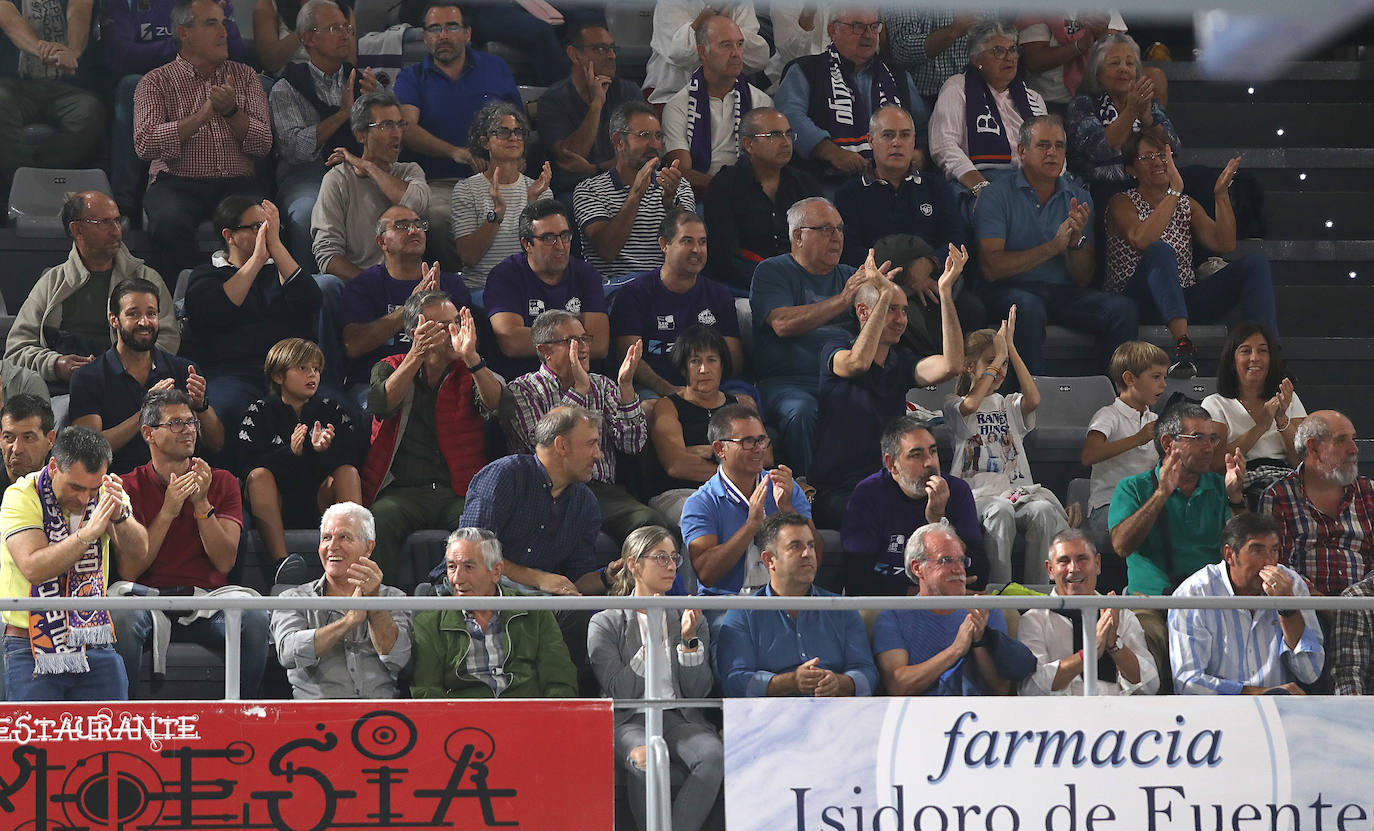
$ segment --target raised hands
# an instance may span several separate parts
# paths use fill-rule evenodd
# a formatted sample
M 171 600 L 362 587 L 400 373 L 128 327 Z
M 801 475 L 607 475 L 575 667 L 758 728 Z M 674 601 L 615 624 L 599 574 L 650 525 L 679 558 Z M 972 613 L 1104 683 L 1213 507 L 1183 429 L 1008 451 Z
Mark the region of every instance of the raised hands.
M 643 343 L 642 339 L 637 339 L 627 351 L 617 374 L 617 381 L 623 394 L 627 387 L 633 395 L 633 380 L 642 357 Z M 584 350 L 590 348 L 575 340 L 574 343 L 579 343 Z M 576 360 L 572 362 L 580 366 L 580 361 Z
M 477 351 L 477 336 L 474 319 L 467 306 L 462 306 L 459 311 L 460 318 L 458 323 L 450 323 L 449 328 L 449 336 L 452 349 L 464 363 L 465 366 L 475 366 L 480 360 Z
M 1226 193 L 1232 184 L 1240 163 L 1242 157 L 1238 156 L 1230 159 L 1218 178 L 1214 186 L 1214 194 L 1218 196 Z
M 497 217 L 497 225 L 504 221 L 507 206 L 498 179 L 500 168 L 496 165 L 491 165 L 481 175 L 488 181 L 488 196 L 493 210 Z
M 1225 454 L 1225 487 L 1228 499 L 1231 503 L 1240 503 L 1244 498 L 1244 492 L 1246 465 L 1245 458 L 1238 448 Z
M 527 189 L 526 193 L 527 199 L 527 204 L 531 204 L 538 200 L 549 188 L 551 181 L 551 167 L 548 161 L 544 163 L 539 177 L 532 182 Z
M 207 405 L 205 400 L 207 384 L 206 379 L 198 374 L 194 365 L 189 365 L 185 391 L 191 399 L 193 410 L 199 411 Z M 165 382 L 172 379 L 164 379 Z M 154 385 L 155 390 L 158 385 Z
M 322 426 L 320 422 L 316 421 L 310 431 L 310 439 L 311 445 L 316 453 L 322 453 L 328 450 L 331 445 L 336 433 L 334 425 L 330 424 Z
M 303 455 L 306 442 L 309 437 L 309 427 L 303 423 L 298 423 L 293 429 L 290 444 L 290 448 L 292 453 L 297 456 Z
M 1071 246 L 1076 245 L 1083 236 L 1091 215 L 1091 209 L 1088 203 L 1080 203 L 1075 197 L 1070 200 L 1070 210 L 1068 215 L 1058 228 L 1055 237 L 1056 246 L 1060 252 L 1068 250 Z
M 662 190 L 662 195 L 665 207 L 670 207 L 675 203 L 680 183 L 683 177 L 683 172 L 680 167 L 680 162 L 676 159 L 671 165 L 660 170 L 658 176 L 658 182 Z
M 428 265 L 422 264 L 422 276 L 411 292 L 411 296 L 428 291 L 436 291 L 440 290 L 440 270 L 438 260 Z

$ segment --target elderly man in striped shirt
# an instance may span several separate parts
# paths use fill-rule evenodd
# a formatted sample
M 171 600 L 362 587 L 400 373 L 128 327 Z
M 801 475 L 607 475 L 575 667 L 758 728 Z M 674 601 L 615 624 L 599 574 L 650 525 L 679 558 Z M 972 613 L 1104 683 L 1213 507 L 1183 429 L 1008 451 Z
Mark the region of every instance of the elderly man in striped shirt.
M 1184 609 L 1169 610 L 1170 654 L 1175 690 L 1179 694 L 1304 694 L 1304 686 L 1316 683 L 1324 662 L 1323 635 L 1313 610 L 1281 609 Z M 1297 573 L 1278 563 L 1280 552 L 1278 528 L 1270 517 L 1244 512 L 1232 518 L 1221 532 L 1223 562 L 1207 565 L 1186 579 L 1174 593 L 1174 597 L 1308 597 L 1308 588 Z
M 522 452 L 533 452 L 535 445 L 535 426 L 544 415 L 557 406 L 582 406 L 602 416 L 601 437 L 602 451 L 589 484 L 600 506 L 603 530 L 620 542 L 634 529 L 649 524 L 667 525 L 661 513 L 637 501 L 616 479 L 615 450 L 636 455 L 647 442 L 647 422 L 632 384 L 642 353 L 643 343 L 638 340 L 629 347 L 615 381 L 603 375 L 589 372 L 591 339 L 579 317 L 565 310 L 552 309 L 537 316 L 531 328 L 531 337 L 542 364 L 538 370 L 509 382 L 510 402 L 503 402 L 503 413 L 514 442 Z

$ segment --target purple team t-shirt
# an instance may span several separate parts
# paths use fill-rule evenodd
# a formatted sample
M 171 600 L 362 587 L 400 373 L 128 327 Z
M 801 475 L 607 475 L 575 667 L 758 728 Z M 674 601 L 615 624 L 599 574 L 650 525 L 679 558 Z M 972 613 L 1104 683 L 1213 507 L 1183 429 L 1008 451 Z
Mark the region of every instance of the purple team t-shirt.
M 733 293 L 724 285 L 703 275 L 698 277 L 693 288 L 683 295 L 671 291 L 661 281 L 659 268 L 639 274 L 617 291 L 610 321 L 612 337 L 639 336 L 644 342 L 643 361 L 661 377 L 673 384 L 682 385 L 686 381 L 673 367 L 671 349 L 680 333 L 697 324 L 713 325 L 725 337 L 740 337 Z
M 346 283 L 339 301 L 338 318 L 340 328 L 350 324 L 371 322 L 403 307 L 419 280 L 409 281 L 395 279 L 387 272 L 384 262 L 363 271 Z M 349 383 L 368 382 L 373 365 L 382 358 L 408 351 L 411 340 L 401 331 L 374 351 L 349 361 L 346 376 Z M 440 288 L 451 296 L 456 306 L 473 308 L 471 294 L 460 276 L 451 272 L 440 271 Z
M 557 285 L 549 285 L 539 278 L 529 266 L 527 253 L 521 252 L 512 255 L 494 266 L 489 272 L 483 296 L 484 307 L 489 318 L 498 313 L 507 312 L 520 315 L 524 326 L 530 327 L 539 314 L 552 309 L 562 309 L 580 316 L 585 313 L 607 313 L 602 277 L 596 268 L 579 259 L 571 258 L 562 280 Z M 533 358 L 510 358 L 503 355 L 495 362 L 508 379 L 539 369 L 539 361 Z

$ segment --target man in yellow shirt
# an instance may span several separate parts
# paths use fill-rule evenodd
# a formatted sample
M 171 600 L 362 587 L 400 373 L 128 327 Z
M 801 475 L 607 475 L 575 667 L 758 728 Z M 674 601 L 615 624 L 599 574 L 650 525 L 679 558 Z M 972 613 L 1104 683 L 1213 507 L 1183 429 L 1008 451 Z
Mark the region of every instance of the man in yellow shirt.
M 57 437 L 49 464 L 11 484 L 0 503 L 0 597 L 104 597 L 112 551 L 117 561 L 145 556 L 148 534 L 134 517 L 118 476 L 106 474 L 112 456 L 109 442 L 96 430 L 70 426 Z M 128 686 L 122 662 L 112 648 L 113 630 L 108 611 L 5 611 L 4 666 L 8 701 L 81 700 L 125 700 Z

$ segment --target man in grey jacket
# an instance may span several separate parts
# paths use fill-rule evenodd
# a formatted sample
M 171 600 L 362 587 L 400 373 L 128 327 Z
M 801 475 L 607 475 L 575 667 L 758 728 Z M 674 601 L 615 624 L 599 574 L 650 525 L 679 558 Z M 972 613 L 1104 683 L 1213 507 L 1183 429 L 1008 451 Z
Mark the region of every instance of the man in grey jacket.
M 28 295 L 9 333 L 4 358 L 39 373 L 45 382 L 68 382 L 73 372 L 112 346 L 115 332 L 109 325 L 107 307 L 114 288 L 125 280 L 143 277 L 159 287 L 160 306 L 158 347 L 174 355 L 180 344 L 180 330 L 173 311 L 173 300 L 160 276 L 123 245 L 119 210 L 112 198 L 95 190 L 69 195 L 62 209 L 62 220 L 74 244 L 66 262 L 46 270 Z

